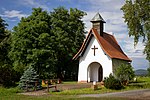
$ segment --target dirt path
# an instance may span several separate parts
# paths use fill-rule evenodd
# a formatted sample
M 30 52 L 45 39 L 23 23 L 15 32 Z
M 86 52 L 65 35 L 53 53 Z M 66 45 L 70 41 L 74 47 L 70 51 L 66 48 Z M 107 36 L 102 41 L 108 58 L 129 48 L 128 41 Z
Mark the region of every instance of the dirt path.
M 92 83 L 88 83 L 82 84 L 84 83 L 78 84 L 80 83 L 76 84 L 57 84 L 57 90 L 61 90 L 59 91 L 64 90 L 77 89 L 83 88 L 87 88 L 91 87 Z M 36 96 L 49 95 L 49 92 L 48 94 L 46 87 L 45 89 L 37 91 L 28 92 L 20 93 L 18 94 L 29 95 Z M 48 90 L 53 91 L 55 90 L 55 88 L 51 88 Z
M 47 89 L 44 89 L 42 90 L 29 92 L 18 93 L 22 95 L 34 96 L 38 96 L 49 95 L 49 93 L 45 90 Z
M 58 91 L 59 90 L 66 90 L 75 89 L 86 88 L 90 88 L 92 84 L 93 83 L 79 83 L 75 84 L 57 84 Z

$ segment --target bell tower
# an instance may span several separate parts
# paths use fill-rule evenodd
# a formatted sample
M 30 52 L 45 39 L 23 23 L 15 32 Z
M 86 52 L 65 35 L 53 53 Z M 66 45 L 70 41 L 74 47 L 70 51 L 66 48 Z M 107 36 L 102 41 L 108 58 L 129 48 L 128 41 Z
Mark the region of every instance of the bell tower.
M 99 36 L 103 36 L 104 24 L 105 23 L 106 23 L 99 13 L 97 13 L 92 19 L 91 21 L 93 25 L 93 28 L 96 29 L 97 29 L 97 32 L 101 35 Z

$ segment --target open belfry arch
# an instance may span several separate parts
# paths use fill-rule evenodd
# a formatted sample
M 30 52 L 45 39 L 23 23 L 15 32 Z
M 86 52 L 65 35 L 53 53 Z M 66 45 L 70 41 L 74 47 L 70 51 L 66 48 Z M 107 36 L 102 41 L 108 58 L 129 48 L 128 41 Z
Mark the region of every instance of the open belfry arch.
M 97 13 L 93 18 L 91 21 L 93 26 L 91 30 L 89 32 L 86 38 L 77 54 L 72 58 L 75 60 L 79 60 L 79 65 L 78 78 L 78 82 L 90 82 L 95 81 L 99 82 L 103 80 L 105 78 L 103 77 L 108 77 L 111 72 L 113 74 L 116 67 L 120 65 L 119 64 L 123 63 L 127 63 L 131 62 L 131 58 L 130 60 L 124 53 L 117 42 L 114 36 L 107 33 L 103 31 L 104 29 L 104 23 L 106 23 L 99 13 Z

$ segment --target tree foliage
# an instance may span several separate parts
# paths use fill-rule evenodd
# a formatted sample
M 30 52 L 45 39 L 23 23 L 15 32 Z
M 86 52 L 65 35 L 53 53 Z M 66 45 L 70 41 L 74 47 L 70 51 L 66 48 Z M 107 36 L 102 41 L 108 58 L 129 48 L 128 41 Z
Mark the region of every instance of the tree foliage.
M 72 58 L 75 54 L 81 45 L 83 41 L 84 37 L 84 24 L 81 19 L 85 14 L 85 13 L 77 9 L 72 9 L 71 7 L 70 11 L 62 7 L 58 7 L 60 8 L 54 9 L 54 11 L 50 13 L 51 15 L 51 22 L 52 32 L 54 33 L 55 39 L 55 52 L 57 55 L 58 61 L 56 67 L 57 65 L 57 72 L 56 72 L 58 77 L 62 78 L 62 75 L 65 70 L 66 74 L 65 72 L 66 76 L 68 74 L 70 78 L 73 74 L 77 74 L 77 68 L 74 67 L 75 63 L 72 62 Z
M 9 87 L 17 85 L 14 83 L 16 82 L 20 79 L 18 79 L 19 75 L 19 73 L 18 73 L 14 70 L 10 64 L 5 64 L 2 66 L 0 66 L 0 84 L 5 87 Z
M 122 17 L 126 20 L 125 21 L 127 24 L 129 31 L 129 36 L 133 36 L 134 38 L 134 43 L 137 44 L 139 40 L 140 37 L 143 37 L 143 39 L 145 42 L 145 48 L 144 52 L 147 56 L 147 60 L 149 60 L 150 62 L 150 1 L 148 0 L 126 0 L 126 2 L 122 7 L 121 9 L 124 13 L 124 17 Z
M 11 47 L 11 51 L 9 52 L 9 56 L 14 62 L 13 64 L 16 71 L 23 72 L 26 67 L 30 65 L 32 65 L 36 66 L 36 72 L 37 70 L 39 74 L 42 74 L 43 71 L 46 70 L 48 71 L 53 70 L 53 66 L 56 58 L 55 59 L 55 54 L 53 49 L 53 34 L 51 34 L 50 25 L 50 18 L 49 14 L 45 11 L 42 11 L 43 10 L 41 8 L 33 9 L 33 11 L 31 15 L 26 18 L 22 18 L 18 26 L 14 27 L 14 31 L 12 37 Z
M 24 69 L 27 69 L 27 65 L 28 66 L 32 65 L 36 67 L 34 68 L 43 79 L 46 75 L 49 78 L 62 77 L 62 73 L 65 71 L 67 75 L 67 73 L 74 72 L 73 70 L 74 68 L 70 69 L 71 65 L 75 65 L 71 62 L 72 56 L 78 51 L 79 47 L 83 41 L 84 37 L 84 25 L 81 19 L 85 14 L 85 13 L 77 9 L 72 9 L 68 10 L 62 7 L 60 7 L 55 9 L 51 12 L 44 11 L 40 8 L 33 8 L 33 11 L 31 15 L 26 18 L 22 18 L 19 24 L 16 26 L 14 28 L 13 34 L 11 40 L 11 51 L 9 52 L 9 56 L 14 63 L 13 62 L 14 69 L 18 71 L 23 73 Z
M 29 66 L 27 70 L 25 71 L 24 72 L 20 79 L 19 83 L 19 87 L 22 89 L 26 89 L 27 85 L 29 87 L 27 88 L 32 88 L 32 90 L 35 86 L 36 82 L 40 84 L 37 84 L 36 88 L 37 86 L 37 89 L 41 89 L 41 83 L 39 83 L 39 76 L 32 66 Z
M 6 30 L 6 26 L 8 26 L 8 24 L 4 21 L 6 20 L 3 20 L 0 16 L 0 39 L 1 39 L 3 35 L 4 35 Z
M 12 63 L 8 56 L 8 53 L 10 48 L 9 44 L 10 42 L 10 38 L 11 34 L 10 33 L 6 28 L 7 25 L 5 21 L 0 17 L 0 84 L 1 84 L 6 87 L 14 85 L 18 78 L 17 79 L 17 74 L 14 70 L 12 66 Z
M 135 76 L 134 73 L 132 66 L 129 64 L 122 64 L 119 66 L 118 67 L 115 72 L 115 75 L 117 78 L 118 79 L 122 82 L 132 80 L 134 77 Z

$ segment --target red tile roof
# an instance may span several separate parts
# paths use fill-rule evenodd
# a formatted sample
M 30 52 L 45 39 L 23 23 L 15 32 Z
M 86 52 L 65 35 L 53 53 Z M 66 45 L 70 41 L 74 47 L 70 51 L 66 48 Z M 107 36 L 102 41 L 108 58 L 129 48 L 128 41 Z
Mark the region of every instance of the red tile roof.
M 73 57 L 73 59 L 77 59 L 82 55 L 84 54 L 84 50 L 85 51 L 87 46 L 90 41 L 91 37 L 94 36 L 97 40 L 101 47 L 104 52 L 111 58 L 119 59 L 124 60 L 131 62 L 131 59 L 128 58 L 126 54 L 124 54 L 124 53 L 117 42 L 114 36 L 106 33 L 104 31 L 103 33 L 103 37 L 99 35 L 96 29 L 92 28 L 88 34 L 87 38 L 86 39 L 82 45 L 80 49 L 77 54 Z

